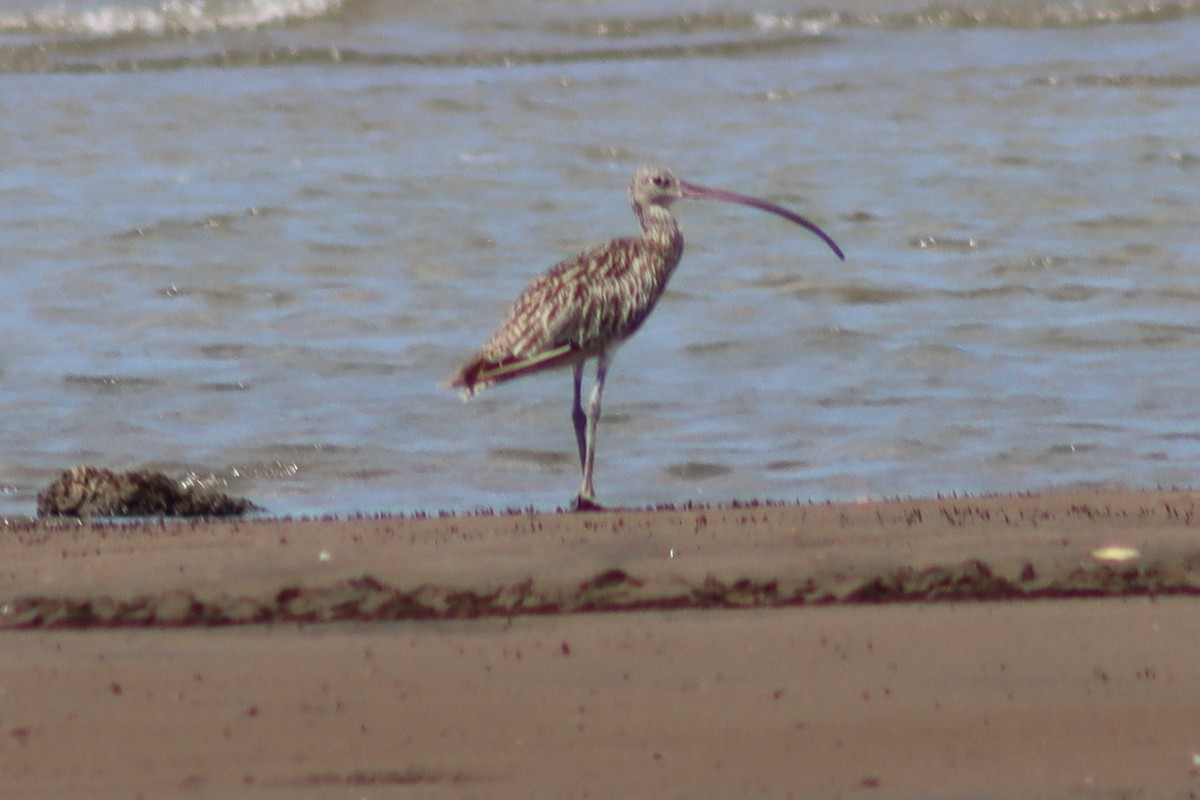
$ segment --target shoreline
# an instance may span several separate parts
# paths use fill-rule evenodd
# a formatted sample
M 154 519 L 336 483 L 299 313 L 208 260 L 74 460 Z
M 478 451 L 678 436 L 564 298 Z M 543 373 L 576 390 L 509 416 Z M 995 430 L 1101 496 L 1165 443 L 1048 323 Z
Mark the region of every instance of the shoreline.
M 0 549 L 0 628 L 257 624 L 269 622 L 369 621 L 692 608 L 740 608 L 838 604 L 1200 594 L 1200 493 L 1175 491 L 1084 492 L 822 504 L 746 504 L 654 510 L 355 517 L 346 519 L 157 520 L 89 522 L 28 520 L 9 524 Z

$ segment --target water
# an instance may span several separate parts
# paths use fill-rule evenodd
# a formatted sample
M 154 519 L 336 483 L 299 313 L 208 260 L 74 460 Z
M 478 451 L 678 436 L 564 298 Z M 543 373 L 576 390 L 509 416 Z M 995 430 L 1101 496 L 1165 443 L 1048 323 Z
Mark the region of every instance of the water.
M 678 204 L 689 247 L 657 312 L 613 362 L 600 434 L 596 485 L 602 501 L 628 505 L 758 498 L 819 500 L 1097 485 L 1197 485 L 1200 468 L 1200 140 L 1200 5 L 1193 2 L 853 0 L 834 4 L 440 0 L 19 0 L 0 9 L 0 409 L 0 514 L 32 514 L 36 492 L 71 464 L 159 468 L 250 497 L 277 514 L 563 506 L 578 487 L 566 372 L 497 387 L 466 406 L 440 385 L 490 332 L 528 278 L 587 244 L 635 231 L 625 186 L 637 165 L 664 162 L 687 180 L 767 197 L 812 217 L 847 250 L 844 265 L 811 236 L 771 216 L 725 204 Z

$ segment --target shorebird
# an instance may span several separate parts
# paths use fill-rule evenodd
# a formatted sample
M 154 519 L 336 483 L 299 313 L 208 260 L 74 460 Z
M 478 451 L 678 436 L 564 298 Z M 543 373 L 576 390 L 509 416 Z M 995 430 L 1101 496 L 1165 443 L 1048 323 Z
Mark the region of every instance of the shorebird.
M 684 242 L 677 222 L 669 208 L 679 199 L 711 200 L 742 204 L 775 214 L 813 232 L 843 261 L 845 255 L 831 237 L 811 221 L 783 207 L 761 199 L 681 181 L 664 167 L 644 167 L 635 172 L 629 190 L 630 200 L 641 227 L 641 236 L 616 239 L 590 248 L 553 266 L 527 285 L 508 312 L 500 327 L 446 384 L 461 389 L 465 400 L 486 387 L 533 373 L 567 366 L 573 367 L 574 397 L 572 412 L 582 479 L 573 507 L 579 510 L 598 509 L 593 484 L 597 426 L 606 376 L 615 349 L 637 331 L 654 308 L 682 256 Z M 596 376 L 586 414 L 582 406 L 582 384 L 585 361 L 596 359 Z

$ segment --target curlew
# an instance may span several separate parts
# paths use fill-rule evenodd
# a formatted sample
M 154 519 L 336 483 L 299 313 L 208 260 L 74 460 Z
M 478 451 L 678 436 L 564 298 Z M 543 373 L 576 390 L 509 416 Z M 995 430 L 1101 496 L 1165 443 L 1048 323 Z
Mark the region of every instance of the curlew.
M 681 181 L 668 168 L 647 166 L 636 172 L 630 185 L 630 200 L 641 227 L 641 236 L 617 239 L 588 249 L 557 264 L 531 282 L 520 294 L 499 328 L 447 383 L 468 398 L 485 387 L 537 372 L 568 366 L 573 369 L 574 395 L 572 413 L 583 481 L 572 507 L 581 510 L 597 508 L 593 483 L 597 426 L 606 376 L 615 349 L 638 330 L 658 302 L 683 253 L 684 240 L 669 206 L 679 199 L 711 200 L 742 204 L 778 215 L 814 233 L 843 261 L 845 256 L 833 239 L 811 221 L 785 208 L 765 200 Z M 585 361 L 596 359 L 596 376 L 586 413 L 582 405 L 582 384 Z

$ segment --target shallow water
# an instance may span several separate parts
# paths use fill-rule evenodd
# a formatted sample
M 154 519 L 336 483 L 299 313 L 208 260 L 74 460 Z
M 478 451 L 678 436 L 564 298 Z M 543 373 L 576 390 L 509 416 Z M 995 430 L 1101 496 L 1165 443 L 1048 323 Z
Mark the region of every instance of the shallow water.
M 1192 3 L 858 2 L 831 5 L 645 3 L 391 2 L 387 0 L 25 1 L 0 12 L 0 309 L 1 513 L 32 513 L 35 493 L 69 465 L 156 466 L 250 497 L 276 514 L 565 505 L 578 486 L 567 372 L 496 387 L 465 406 L 439 384 L 485 339 L 528 278 L 587 244 L 635 231 L 625 186 L 637 165 L 664 162 L 687 180 L 767 197 L 812 217 L 846 249 L 844 265 L 811 236 L 768 215 L 725 204 L 678 204 L 689 249 L 659 309 L 613 361 L 599 438 L 597 486 L 601 501 L 625 505 L 738 498 L 809 499 L 1042 489 L 1070 484 L 1195 485 L 1200 464 L 1199 376 L 1192 365 L 1200 345 L 1200 52 L 1200 8 Z

